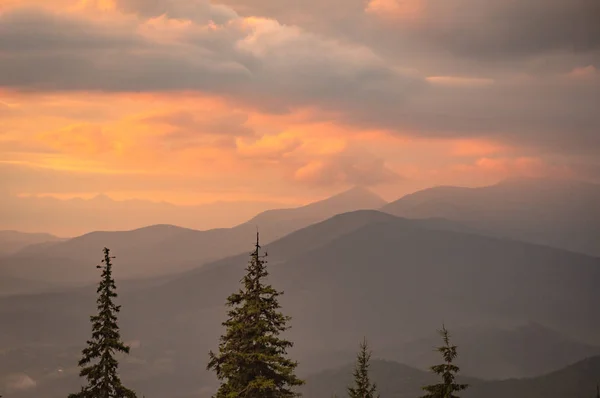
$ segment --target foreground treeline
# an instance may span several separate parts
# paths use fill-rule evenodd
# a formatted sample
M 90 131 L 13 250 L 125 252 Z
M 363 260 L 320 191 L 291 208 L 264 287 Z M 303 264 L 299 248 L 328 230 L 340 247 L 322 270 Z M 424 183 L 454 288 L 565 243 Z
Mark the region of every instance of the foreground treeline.
M 284 398 L 301 396 L 295 389 L 305 383 L 294 374 L 298 363 L 287 357 L 287 350 L 293 343 L 281 337 L 281 333 L 289 329 L 290 318 L 281 312 L 278 297 L 283 294 L 267 284 L 266 253 L 262 255 L 257 233 L 257 240 L 239 290 L 227 297 L 228 318 L 223 324 L 225 331 L 220 340 L 217 352 L 209 352 L 207 368 L 214 371 L 220 383 L 214 398 Z M 97 314 L 91 317 L 92 335 L 79 361 L 80 375 L 86 382 L 79 392 L 69 395 L 69 398 L 136 398 L 136 393 L 123 385 L 118 374 L 118 362 L 113 355 L 117 353 L 129 353 L 129 348 L 121 339 L 117 319 L 120 307 L 113 302 L 117 296 L 115 282 L 112 275 L 112 257 L 108 248 L 104 248 L 104 258 L 98 268 L 102 270 L 101 279 L 97 289 Z M 442 357 L 441 364 L 430 367 L 433 372 L 441 377 L 438 384 L 423 386 L 424 394 L 421 398 L 455 398 L 457 393 L 467 388 L 467 384 L 457 384 L 455 378 L 460 369 L 453 363 L 457 355 L 457 348 L 450 343 L 448 330 L 443 326 L 441 332 L 443 343 L 438 349 Z M 371 354 L 365 339 L 360 345 L 354 372 L 354 382 L 346 389 L 349 398 L 378 398 L 377 386 L 371 381 L 369 374 L 369 363 Z

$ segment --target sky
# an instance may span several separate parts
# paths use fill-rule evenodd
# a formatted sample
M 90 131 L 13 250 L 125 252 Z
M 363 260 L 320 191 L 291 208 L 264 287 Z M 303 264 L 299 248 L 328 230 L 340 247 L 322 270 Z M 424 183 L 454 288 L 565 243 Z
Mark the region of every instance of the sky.
M 357 185 L 368 187 L 390 201 L 406 193 L 436 185 L 480 186 L 517 176 L 569 178 L 600 182 L 600 3 L 596 0 L 217 0 L 0 0 L 0 196 L 44 195 L 61 199 L 88 198 L 102 192 L 115 200 L 140 199 L 191 205 L 220 201 L 303 204 Z

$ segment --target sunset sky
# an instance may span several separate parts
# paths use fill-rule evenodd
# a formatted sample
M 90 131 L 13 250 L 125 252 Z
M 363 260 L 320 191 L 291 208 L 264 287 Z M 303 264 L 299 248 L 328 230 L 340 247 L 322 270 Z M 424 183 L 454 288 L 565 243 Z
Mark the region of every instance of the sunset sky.
M 418 189 L 436 185 L 480 186 L 513 176 L 551 176 L 600 182 L 600 1 L 589 0 L 218 0 L 0 0 L 0 195 L 49 195 L 64 199 L 104 193 L 115 199 L 137 198 L 189 205 L 217 201 L 261 201 L 301 204 L 333 194 L 355 185 L 367 186 L 389 201 Z

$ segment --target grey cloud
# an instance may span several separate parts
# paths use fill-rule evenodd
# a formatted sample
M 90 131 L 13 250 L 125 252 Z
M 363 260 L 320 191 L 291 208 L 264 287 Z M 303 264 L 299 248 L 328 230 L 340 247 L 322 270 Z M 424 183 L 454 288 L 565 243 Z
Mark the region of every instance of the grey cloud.
M 437 138 L 470 137 L 489 138 L 508 143 L 529 146 L 529 150 L 576 154 L 600 154 L 600 115 L 597 110 L 600 103 L 600 76 L 579 80 L 556 75 L 515 81 L 499 81 L 489 86 L 479 87 L 441 87 L 433 85 L 415 95 L 400 108 L 389 106 L 378 107 L 367 105 L 350 109 L 345 114 L 346 122 L 351 125 L 362 125 L 366 127 L 383 127 L 400 133 L 411 132 L 415 134 Z
M 96 90 L 113 91 L 200 90 L 245 99 L 267 109 L 285 111 L 291 106 L 322 104 L 325 108 L 336 107 L 337 101 L 399 101 L 410 90 L 418 89 L 419 79 L 406 76 L 390 68 L 366 48 L 345 46 L 272 21 L 259 21 L 267 27 L 252 28 L 239 21 L 224 25 L 218 30 L 193 30 L 176 45 L 150 43 L 133 32 L 131 39 L 124 38 L 123 42 L 140 41 L 140 48 L 130 52 L 118 46 L 109 50 L 99 45 L 96 49 L 65 52 L 61 50 L 68 44 L 44 42 L 45 29 L 41 27 L 29 33 L 21 30 L 12 33 L 7 41 L 16 43 L 39 40 L 46 45 L 43 51 L 37 51 L 33 45 L 26 51 L 10 51 L 10 46 L 5 43 L 6 51 L 0 55 L 0 85 L 35 90 Z M 39 13 L 33 18 L 30 13 L 5 14 L 0 20 L 1 29 L 8 31 L 15 24 L 31 25 L 31 17 L 38 26 L 44 26 L 44 14 L 56 38 L 77 35 L 81 41 L 102 42 L 103 37 L 93 29 L 89 32 L 74 28 L 71 20 L 65 17 L 64 24 L 55 22 L 63 16 Z M 106 45 L 114 41 L 114 36 L 108 35 Z
M 0 85 L 28 90 L 79 90 L 134 91 L 200 89 L 209 91 L 235 85 L 248 78 L 248 72 L 244 66 L 231 59 L 219 58 L 219 54 L 200 46 L 171 46 L 150 42 L 135 31 L 137 26 L 124 27 L 100 26 L 84 21 L 80 21 L 62 14 L 54 14 L 46 11 L 26 9 L 18 9 L 0 14 Z
M 413 27 L 408 24 L 409 30 L 413 29 L 418 35 L 442 48 L 449 49 L 462 55 L 478 58 L 485 57 L 499 58 L 509 56 L 527 56 L 539 53 L 565 49 L 574 52 L 584 52 L 600 49 L 600 3 L 595 0 L 523 0 L 517 1 L 495 0 L 457 0 L 439 1 L 427 0 L 425 17 Z
M 384 52 L 401 54 L 414 53 L 429 53 L 423 47 L 450 52 L 469 58 L 488 58 L 504 62 L 506 57 L 520 57 L 561 50 L 573 52 L 586 52 L 600 49 L 600 3 L 596 0 L 521 0 L 517 1 L 495 0 L 407 0 L 421 3 L 425 11 L 415 19 L 403 19 L 388 23 L 384 23 L 376 17 L 365 12 L 368 1 L 361 0 L 327 1 L 308 0 L 301 2 L 286 3 L 269 0 L 220 0 L 219 2 L 231 6 L 243 15 L 261 15 L 276 18 L 286 23 L 296 24 L 328 34 L 336 34 L 341 38 L 366 43 Z
M 41 53 L 45 52 L 88 51 L 130 49 L 138 47 L 145 43 L 133 34 L 133 29 L 110 29 L 71 17 L 63 15 L 49 13 L 45 11 L 33 8 L 23 8 L 0 13 L 0 55 L 12 54 L 14 56 L 18 56 L 24 53 L 36 52 Z

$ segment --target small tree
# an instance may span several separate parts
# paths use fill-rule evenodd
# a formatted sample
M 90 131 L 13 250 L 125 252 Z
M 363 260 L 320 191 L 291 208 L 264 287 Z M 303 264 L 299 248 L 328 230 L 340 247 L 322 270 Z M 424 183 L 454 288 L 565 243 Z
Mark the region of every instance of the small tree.
M 442 377 L 442 383 L 422 387 L 428 393 L 420 398 L 458 398 L 458 396 L 453 393 L 469 388 L 467 384 L 459 384 L 455 382 L 456 374 L 460 371 L 459 367 L 453 364 L 453 362 L 457 356 L 457 347 L 450 345 L 450 337 L 448 331 L 443 324 L 443 329 L 439 331 L 445 344 L 436 349 L 441 353 L 445 363 L 431 367 L 431 370 Z
M 97 302 L 98 314 L 90 317 L 93 329 L 91 340 L 87 341 L 88 346 L 82 352 L 83 356 L 79 363 L 81 368 L 80 377 L 87 378 L 87 386 L 81 388 L 79 393 L 69 395 L 69 398 L 135 398 L 137 394 L 123 386 L 117 372 L 118 362 L 112 355 L 118 352 L 129 354 L 129 348 L 121 340 L 117 319 L 117 314 L 121 307 L 114 304 L 112 299 L 117 298 L 115 281 L 112 277 L 112 266 L 109 248 L 104 248 L 104 258 L 102 262 L 103 266 L 98 265 L 97 268 L 102 270 L 101 280 L 97 289 L 98 297 Z
M 377 388 L 375 383 L 372 383 L 369 376 L 369 372 L 371 352 L 368 349 L 366 337 L 360 345 L 360 350 L 357 356 L 354 373 L 354 382 L 353 386 L 347 388 L 348 394 L 350 398 L 378 398 Z
M 216 398 L 284 398 L 301 396 L 292 389 L 305 383 L 294 375 L 298 363 L 286 358 L 288 348 L 294 344 L 279 337 L 281 333 L 289 329 L 287 325 L 291 318 L 279 312 L 280 306 L 277 299 L 282 293 L 263 282 L 267 276 L 265 255 L 260 255 L 259 237 L 257 232 L 257 241 L 244 277 L 240 291 L 229 296 L 226 304 L 229 308 L 228 319 L 223 324 L 227 330 L 220 339 L 219 354 L 214 354 L 211 350 L 207 369 L 214 370 L 221 384 L 216 394 Z

